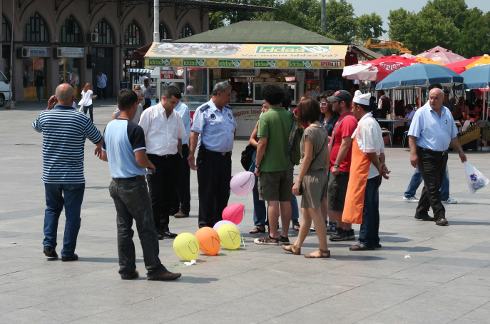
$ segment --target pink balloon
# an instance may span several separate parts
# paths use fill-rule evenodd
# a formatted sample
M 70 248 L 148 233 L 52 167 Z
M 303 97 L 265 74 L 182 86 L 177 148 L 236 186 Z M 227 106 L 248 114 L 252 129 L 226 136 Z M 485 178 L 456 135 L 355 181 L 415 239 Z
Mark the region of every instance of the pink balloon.
M 255 174 L 249 171 L 243 171 L 233 176 L 230 182 L 230 188 L 233 193 L 239 196 L 244 196 L 252 192 L 255 182 Z
M 244 205 L 239 203 L 235 203 L 228 206 L 223 210 L 222 216 L 223 220 L 227 220 L 232 222 L 237 225 L 240 224 L 243 219 L 244 213 Z
M 216 232 L 219 228 L 220 227 L 225 224 L 234 224 L 234 223 L 228 220 L 221 220 L 214 224 L 213 228 Z

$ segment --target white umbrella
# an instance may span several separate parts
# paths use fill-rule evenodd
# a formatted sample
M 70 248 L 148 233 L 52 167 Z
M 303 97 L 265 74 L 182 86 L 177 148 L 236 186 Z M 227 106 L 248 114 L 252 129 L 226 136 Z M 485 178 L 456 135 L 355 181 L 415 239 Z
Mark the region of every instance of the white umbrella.
M 345 66 L 343 70 L 342 77 L 351 80 L 375 81 L 376 81 L 378 73 L 378 69 L 370 64 L 366 64 L 360 63 L 361 64 L 356 64 L 348 66 Z

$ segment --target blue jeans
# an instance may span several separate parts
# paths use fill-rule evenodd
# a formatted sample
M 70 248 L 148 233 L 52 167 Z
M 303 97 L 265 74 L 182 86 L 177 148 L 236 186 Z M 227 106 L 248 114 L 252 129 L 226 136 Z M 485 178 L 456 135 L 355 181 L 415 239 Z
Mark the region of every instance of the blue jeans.
M 64 206 L 66 219 L 63 241 L 63 248 L 61 252 L 61 256 L 72 256 L 75 252 L 77 237 L 79 232 L 81 220 L 80 216 L 84 193 L 85 183 L 79 184 L 45 184 L 45 191 L 46 205 L 44 221 L 44 238 L 43 243 L 44 247 L 50 247 L 55 248 L 57 244 L 57 232 L 59 217 Z
M 423 181 L 422 176 L 418 168 L 417 167 L 404 194 L 405 198 L 414 197 L 416 192 L 422 181 Z M 446 171 L 443 178 L 440 190 L 441 196 L 441 201 L 445 201 L 449 199 L 449 184 L 450 186 L 448 170 L 446 167 Z
M 379 243 L 379 225 L 380 221 L 379 208 L 379 187 L 381 183 L 381 176 L 378 176 L 367 180 L 363 213 L 363 220 L 360 228 L 359 235 L 359 242 L 369 247 L 377 247 Z

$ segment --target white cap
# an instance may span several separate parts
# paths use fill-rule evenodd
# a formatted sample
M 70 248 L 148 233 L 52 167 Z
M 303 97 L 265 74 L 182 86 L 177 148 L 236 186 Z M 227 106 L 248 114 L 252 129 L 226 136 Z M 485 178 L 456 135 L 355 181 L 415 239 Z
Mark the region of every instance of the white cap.
M 359 91 L 357 90 L 354 97 L 353 102 L 358 104 L 368 106 L 370 105 L 370 101 L 371 95 L 370 93 L 363 94 Z

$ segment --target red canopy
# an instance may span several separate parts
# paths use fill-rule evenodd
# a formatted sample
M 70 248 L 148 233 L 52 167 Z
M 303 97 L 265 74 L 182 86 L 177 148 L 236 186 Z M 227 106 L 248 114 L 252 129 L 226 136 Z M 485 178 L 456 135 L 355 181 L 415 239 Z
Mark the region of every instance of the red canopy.
M 448 64 L 444 65 L 459 74 L 463 72 L 472 67 L 480 65 L 489 64 L 490 64 L 490 57 L 488 54 L 484 54 L 486 55 L 473 57 L 465 60 Z

